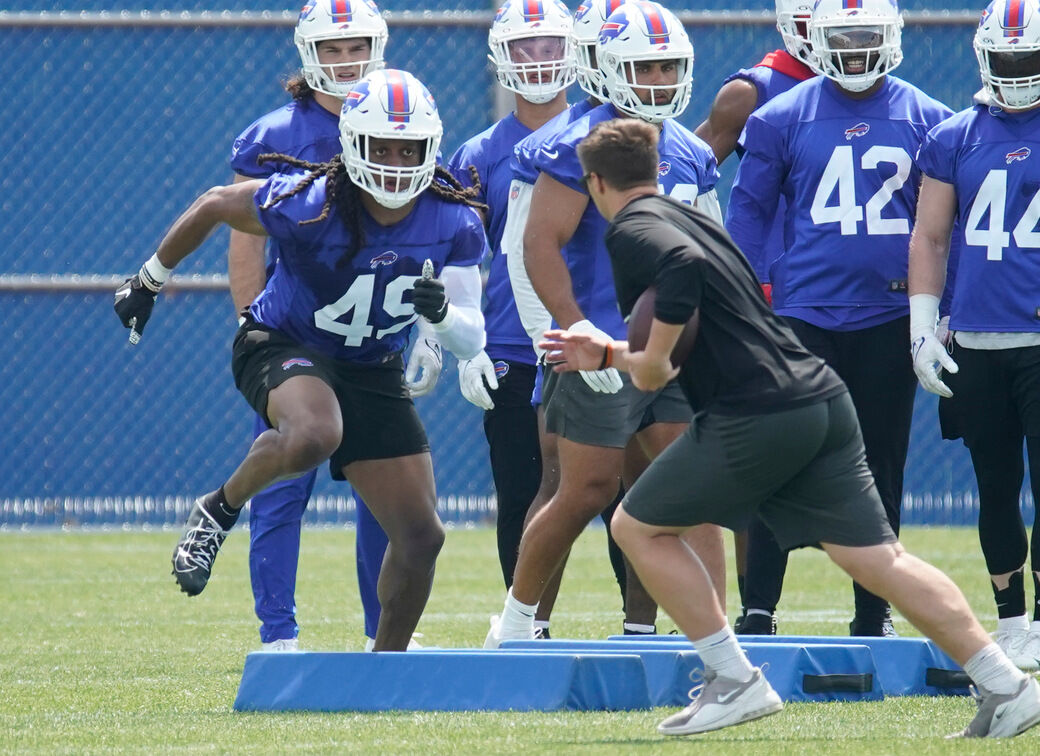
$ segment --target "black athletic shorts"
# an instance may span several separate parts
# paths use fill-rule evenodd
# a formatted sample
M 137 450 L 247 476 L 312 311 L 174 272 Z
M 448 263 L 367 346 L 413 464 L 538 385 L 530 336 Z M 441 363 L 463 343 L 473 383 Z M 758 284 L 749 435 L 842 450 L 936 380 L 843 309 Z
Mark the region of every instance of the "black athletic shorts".
M 770 527 L 783 550 L 822 543 L 846 546 L 867 546 L 896 541 L 866 461 L 862 438 L 853 403 L 847 393 L 803 407 L 765 415 L 733 416 L 699 413 L 689 428 L 654 460 L 621 502 L 626 512 L 643 523 L 677 528 L 711 522 L 739 532 L 757 514 Z
M 330 471 L 334 480 L 344 480 L 342 469 L 354 461 L 400 457 L 430 451 L 426 433 L 403 381 L 403 360 L 398 353 L 382 364 L 358 364 L 338 360 L 298 344 L 280 331 L 249 321 L 238 330 L 233 346 L 232 370 L 236 386 L 252 407 L 270 424 L 266 412 L 268 393 L 289 378 L 299 375 L 314 375 L 332 388 L 339 402 L 343 424 L 343 439 L 330 459 Z
M 1009 436 L 1040 436 L 1040 346 L 987 350 L 965 348 L 954 343 L 951 355 L 960 368 L 957 373 L 944 372 L 942 378 L 953 393 L 953 398 L 939 398 L 939 414 L 942 436 L 946 439 L 962 438 L 969 450 L 975 442 L 993 434 L 1003 438 Z

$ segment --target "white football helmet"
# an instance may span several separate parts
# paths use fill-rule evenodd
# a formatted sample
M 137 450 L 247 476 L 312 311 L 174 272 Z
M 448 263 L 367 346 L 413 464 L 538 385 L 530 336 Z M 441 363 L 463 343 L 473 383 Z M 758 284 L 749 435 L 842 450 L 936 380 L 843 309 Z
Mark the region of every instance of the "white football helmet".
M 818 71 L 848 91 L 860 92 L 870 88 L 878 79 L 894 70 L 902 62 L 901 41 L 902 17 L 894 0 L 817 0 L 809 21 L 809 38 Z
M 653 123 L 680 116 L 688 104 L 692 90 L 693 47 L 682 25 L 674 14 L 656 2 L 633 1 L 624 4 L 611 14 L 601 27 L 596 49 L 597 60 L 610 101 L 620 112 Z M 640 86 L 632 84 L 636 79 L 636 63 L 659 61 L 675 60 L 677 68 L 677 83 L 666 85 Z M 653 103 L 644 105 L 635 89 L 649 90 Z
M 787 50 L 790 54 L 804 64 L 812 68 L 816 66 L 816 62 L 812 54 L 812 48 L 808 36 L 808 22 L 811 16 L 813 5 L 812 0 L 776 0 L 777 28 L 781 35 Z
M 351 180 L 386 208 L 399 208 L 422 193 L 432 183 L 443 129 L 436 105 L 428 89 L 410 73 L 393 68 L 370 73 L 361 80 L 345 98 L 339 121 L 342 158 Z M 421 141 L 421 163 L 417 166 L 388 166 L 369 159 L 370 138 L 413 140 Z
M 1028 109 L 1040 103 L 1040 2 L 1036 0 L 994 0 L 984 11 L 974 39 L 974 46 L 984 86 L 994 104 L 1014 110 Z
M 573 44 L 576 60 L 576 79 L 582 90 L 604 103 L 610 99 L 603 83 L 603 76 L 597 64 L 596 48 L 601 26 L 612 13 L 629 0 L 582 0 L 575 14 L 573 24 Z
M 374 2 L 370 0 L 307 0 L 307 4 L 302 8 L 297 22 L 294 40 L 300 55 L 304 77 L 312 89 L 336 97 L 345 97 L 363 76 L 384 67 L 383 55 L 388 36 L 387 26 Z M 333 65 L 319 63 L 317 46 L 319 42 L 336 39 L 367 39 L 370 43 L 370 55 L 367 60 Z M 351 81 L 336 81 L 336 69 L 349 66 L 354 67 L 361 65 L 361 76 Z
M 548 102 L 575 81 L 574 58 L 571 38 L 572 20 L 568 10 L 559 0 L 507 0 L 498 10 L 488 35 L 489 59 L 495 67 L 497 78 L 503 87 L 518 94 L 530 103 L 541 104 Z

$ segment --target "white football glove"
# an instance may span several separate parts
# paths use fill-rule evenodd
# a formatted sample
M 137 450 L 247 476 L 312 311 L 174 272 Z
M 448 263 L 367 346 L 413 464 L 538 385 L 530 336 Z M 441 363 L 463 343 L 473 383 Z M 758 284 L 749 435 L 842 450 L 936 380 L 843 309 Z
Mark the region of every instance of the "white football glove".
M 621 390 L 623 383 L 619 371 L 612 367 L 604 370 L 592 371 L 579 371 L 582 378 L 593 391 L 609 394 L 614 394 Z M 611 337 L 586 319 L 572 324 L 568 330 L 575 333 L 581 333 L 601 337 L 611 341 Z
M 945 344 L 949 339 L 949 319 L 938 320 L 939 297 L 928 294 L 916 294 L 909 297 L 911 350 L 914 370 L 920 384 L 925 390 L 946 398 L 952 397 L 952 392 L 940 378 L 943 369 L 953 373 L 958 372 L 959 368 L 947 351 Z
M 458 364 L 460 388 L 465 399 L 476 406 L 485 410 L 491 410 L 495 407 L 487 388 L 498 390 L 498 384 L 494 366 L 485 351 L 482 351 L 470 360 L 460 360 Z
M 925 333 L 917 336 L 913 341 L 911 347 L 914 370 L 921 386 L 926 390 L 937 395 L 948 398 L 952 397 L 952 392 L 940 377 L 943 369 L 953 373 L 958 372 L 959 367 L 949 354 L 944 346 L 935 333 L 929 334 Z
M 439 377 L 442 367 L 442 354 L 440 345 L 434 337 L 426 333 L 419 336 L 410 354 L 405 372 L 405 384 L 412 398 L 424 396 L 433 390 Z

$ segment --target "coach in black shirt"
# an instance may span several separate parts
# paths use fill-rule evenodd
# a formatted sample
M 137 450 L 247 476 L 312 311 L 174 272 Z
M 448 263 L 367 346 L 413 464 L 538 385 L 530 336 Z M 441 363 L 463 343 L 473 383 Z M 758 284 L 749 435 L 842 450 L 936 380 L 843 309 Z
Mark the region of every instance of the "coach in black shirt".
M 723 228 L 705 215 L 657 193 L 657 130 L 633 118 L 599 124 L 578 148 L 590 196 L 609 224 L 607 239 L 621 311 L 627 315 L 648 284 L 656 287 L 655 315 L 644 351 L 629 352 L 627 342 L 611 342 L 586 334 L 550 330 L 543 346 L 556 370 L 596 370 L 610 365 L 629 372 L 636 387 L 651 392 L 676 375 L 669 358 L 689 318 L 699 310 L 699 330 L 694 346 L 679 369 L 680 382 L 697 414 L 689 429 L 660 455 L 626 495 L 611 523 L 612 532 L 649 591 L 695 645 L 705 666 L 705 684 L 691 705 L 659 724 L 660 733 L 681 735 L 721 728 L 777 712 L 783 705 L 759 669 L 751 667 L 727 623 L 704 567 L 678 536 L 688 527 L 708 522 L 738 529 L 757 513 L 774 532 L 782 549 L 816 544 L 857 581 L 898 608 L 909 621 L 934 640 L 970 674 L 983 698 L 963 736 L 1014 736 L 1040 721 L 1040 684 L 1019 672 L 981 627 L 958 588 L 943 573 L 906 552 L 891 530 L 866 462 L 861 434 L 852 401 L 838 375 L 802 346 L 792 332 L 765 304 L 753 270 Z

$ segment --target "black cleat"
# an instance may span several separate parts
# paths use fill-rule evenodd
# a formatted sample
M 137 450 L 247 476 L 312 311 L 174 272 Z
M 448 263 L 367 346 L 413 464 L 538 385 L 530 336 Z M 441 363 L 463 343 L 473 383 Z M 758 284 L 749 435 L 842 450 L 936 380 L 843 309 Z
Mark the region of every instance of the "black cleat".
M 777 633 L 777 620 L 775 614 L 767 615 L 756 613 L 742 615 L 735 623 L 733 632 L 737 635 L 766 635 L 775 636 Z
M 890 610 L 888 610 L 880 621 L 865 621 L 855 618 L 850 622 L 850 636 L 871 637 L 899 637 L 894 628 Z
M 222 528 L 203 506 L 203 498 L 196 500 L 187 520 L 185 530 L 173 553 L 172 562 L 174 575 L 182 591 L 190 596 L 199 595 L 207 585 L 216 556 L 228 532 Z
M 545 627 L 535 627 L 534 632 L 534 639 L 549 640 L 551 639 L 549 628 Z

